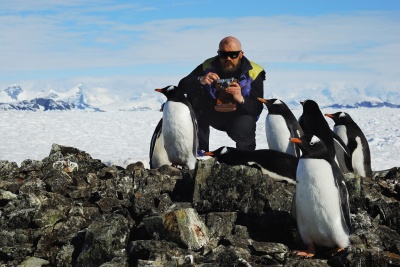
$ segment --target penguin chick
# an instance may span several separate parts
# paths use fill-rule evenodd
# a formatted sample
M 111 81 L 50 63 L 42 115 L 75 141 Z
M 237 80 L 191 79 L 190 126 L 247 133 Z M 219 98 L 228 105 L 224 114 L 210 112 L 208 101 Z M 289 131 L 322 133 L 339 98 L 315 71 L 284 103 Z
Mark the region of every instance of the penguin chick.
M 343 175 L 338 166 L 331 156 L 324 142 L 316 136 L 307 134 L 300 138 L 291 138 L 290 140 L 299 146 L 302 151 L 302 155 L 299 161 L 296 174 L 296 190 L 292 209 L 293 215 L 297 222 L 299 233 L 304 243 L 308 247 L 307 251 L 302 251 L 297 254 L 301 256 L 313 257 L 315 253 L 315 246 L 332 247 L 338 246 L 340 250 L 350 245 L 349 236 L 351 230 L 348 194 Z
M 261 102 L 267 107 L 268 111 L 265 122 L 265 127 L 267 142 L 269 148 L 290 154 L 294 156 L 300 157 L 300 149 L 294 144 L 289 141 L 289 138 L 297 138 L 303 136 L 303 131 L 300 126 L 298 121 L 292 112 L 288 107 L 282 100 L 276 99 L 270 99 L 256 98 Z
M 260 169 L 263 174 L 266 174 L 276 181 L 286 181 L 292 184 L 295 184 L 297 164 L 298 164 L 298 158 L 289 154 L 275 150 L 270 149 L 248 150 L 243 150 L 231 147 L 223 146 L 214 151 L 205 152 L 206 157 L 207 156 L 215 157 L 218 162 L 227 164 L 228 165 L 243 165 L 256 167 Z
M 371 160 L 370 150 L 368 142 L 363 132 L 359 126 L 354 121 L 348 113 L 344 112 L 337 112 L 332 114 L 325 114 L 326 117 L 332 118 L 335 123 L 333 130 L 343 141 L 348 148 L 350 153 L 351 160 L 352 166 L 354 173 L 358 174 L 364 177 L 372 177 Z
M 197 148 L 198 144 L 197 129 L 197 122 L 191 105 L 185 96 L 183 92 L 179 90 L 177 86 L 170 85 L 161 89 L 155 89 L 155 91 L 162 93 L 168 98 L 163 107 L 163 112 L 162 133 L 164 142 L 164 146 L 170 162 L 175 166 L 179 166 L 186 167 L 190 169 L 194 169 L 197 161 Z

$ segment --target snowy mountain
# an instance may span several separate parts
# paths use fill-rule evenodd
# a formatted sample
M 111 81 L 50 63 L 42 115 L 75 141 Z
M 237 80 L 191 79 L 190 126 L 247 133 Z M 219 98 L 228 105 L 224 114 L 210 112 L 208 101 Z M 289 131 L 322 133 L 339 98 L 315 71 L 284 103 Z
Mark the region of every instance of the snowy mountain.
M 165 96 L 156 92 L 144 93 L 141 89 L 138 93 L 132 92 L 133 96 L 125 98 L 106 88 L 86 88 L 82 84 L 78 84 L 66 92 L 60 92 L 53 89 L 49 89 L 36 92 L 26 92 L 18 85 L 12 85 L 3 90 L 0 90 L 0 110 L 32 110 L 36 111 L 59 110 L 107 111 L 130 111 L 159 110 L 161 106 L 166 100 Z M 277 98 L 283 100 L 290 108 L 295 109 L 301 108 L 300 102 L 309 99 L 315 100 L 321 108 L 349 108 L 366 107 L 370 108 L 379 107 L 383 107 L 400 108 L 400 92 L 394 91 L 374 90 L 366 88 L 362 89 L 358 88 L 349 88 L 345 86 L 336 87 L 318 88 L 307 88 L 295 90 L 276 90 L 276 93 L 269 93 L 270 88 L 266 88 L 264 98 Z
M 22 88 L 18 85 L 11 85 L 4 90 L 4 91 L 8 97 L 9 95 L 9 97 L 14 100 L 18 100 L 18 96 L 23 92 Z
M 348 108 L 367 107 L 371 108 L 378 107 L 383 107 L 400 108 L 400 90 L 396 91 L 373 90 L 354 88 L 349 88 L 345 86 L 339 87 L 302 89 L 295 91 L 283 90 L 276 94 L 266 94 L 265 98 L 278 98 L 282 100 L 291 108 L 297 108 L 301 107 L 300 102 L 309 99 L 313 99 L 318 103 L 320 107 L 329 108 L 327 107 L 336 108 Z
M 1 92 L 0 105 L 0 110 L 21 110 L 38 111 L 61 110 L 74 110 L 97 111 L 102 111 L 101 109 L 93 106 L 88 103 L 81 87 L 83 85 L 79 84 L 67 92 L 63 93 L 57 92 L 53 89 L 41 91 L 35 94 L 33 99 L 23 99 L 21 100 L 19 96 L 24 92 L 20 86 L 16 85 L 10 86 Z M 9 99 L 6 99 L 8 95 Z M 10 99 L 12 101 L 6 101 Z

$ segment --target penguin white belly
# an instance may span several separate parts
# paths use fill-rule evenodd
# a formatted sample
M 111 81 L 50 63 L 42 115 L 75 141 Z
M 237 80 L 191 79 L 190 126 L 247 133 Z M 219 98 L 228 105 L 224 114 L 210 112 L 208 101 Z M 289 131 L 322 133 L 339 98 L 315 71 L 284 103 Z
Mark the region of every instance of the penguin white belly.
M 352 164 L 354 171 L 354 173 L 358 174 L 361 176 L 366 177 L 366 171 L 364 165 L 364 156 L 362 147 L 361 138 L 357 136 L 355 139 L 357 146 L 355 150 L 353 151 L 352 156 Z
M 167 101 L 163 110 L 163 124 L 162 129 L 164 140 L 164 145 L 168 155 L 169 160 L 174 163 L 184 166 L 188 166 L 191 170 L 195 168 L 196 158 L 194 154 L 194 133 L 194 129 L 192 120 L 188 106 L 179 102 Z
M 339 136 L 346 145 L 346 146 L 348 145 L 348 141 L 347 132 L 346 126 L 342 125 L 337 125 L 339 126 L 334 126 L 334 129 L 333 129 L 335 133 Z
M 290 154 L 295 156 L 295 149 L 294 144 L 289 141 L 290 136 L 290 132 L 286 123 L 285 119 L 280 115 L 268 114 L 266 118 L 266 128 L 265 126 L 267 141 L 269 148 Z
M 300 159 L 296 175 L 297 181 L 295 198 L 296 206 L 296 214 L 299 231 L 304 243 L 308 245 L 314 243 L 321 246 L 331 247 L 338 246 L 343 248 L 349 245 L 349 239 L 346 227 L 342 225 L 340 200 L 339 192 L 335 184 L 331 166 L 327 161 L 320 159 Z

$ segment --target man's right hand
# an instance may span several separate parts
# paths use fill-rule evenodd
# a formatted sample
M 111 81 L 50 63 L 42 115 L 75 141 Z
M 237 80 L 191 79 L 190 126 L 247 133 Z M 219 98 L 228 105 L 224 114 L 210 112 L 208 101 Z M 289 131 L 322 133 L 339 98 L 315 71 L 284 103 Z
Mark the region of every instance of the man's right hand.
M 218 75 L 216 73 L 210 72 L 206 74 L 207 75 L 202 76 L 199 78 L 199 82 L 203 85 L 211 85 L 211 84 L 219 79 L 220 79 Z

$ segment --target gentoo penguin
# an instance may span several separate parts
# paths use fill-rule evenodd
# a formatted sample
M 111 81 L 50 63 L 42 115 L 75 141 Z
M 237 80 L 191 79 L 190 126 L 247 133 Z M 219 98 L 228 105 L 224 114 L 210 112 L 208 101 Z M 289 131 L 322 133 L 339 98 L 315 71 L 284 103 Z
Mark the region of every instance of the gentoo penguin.
M 268 145 L 269 149 L 272 149 L 287 153 L 299 157 L 300 155 L 300 149 L 288 140 L 292 137 L 297 138 L 303 136 L 303 131 L 300 126 L 298 121 L 292 112 L 284 102 L 278 99 L 269 99 L 257 98 L 260 102 L 264 103 L 268 110 L 265 122 L 265 128 L 267 140 Z
M 310 134 L 315 135 L 323 141 L 327 147 L 329 155 L 333 158 L 335 158 L 339 165 L 339 166 L 343 173 L 352 172 L 350 153 L 348 149 L 344 144 L 344 143 L 331 129 L 329 125 L 316 102 L 312 100 L 307 100 L 301 103 L 303 106 L 303 112 L 299 120 L 300 125 L 303 130 L 304 134 Z
M 354 121 L 348 113 L 342 112 L 337 112 L 332 114 L 326 114 L 324 115 L 332 119 L 335 123 L 333 130 L 344 142 L 350 151 L 352 166 L 355 173 L 365 177 L 372 177 L 371 160 L 370 151 L 369 147 L 368 142 L 364 134 L 358 125 Z
M 170 162 L 175 166 L 179 166 L 186 167 L 190 169 L 194 169 L 197 161 L 196 157 L 197 155 L 198 140 L 197 135 L 197 122 L 191 105 L 185 96 L 183 92 L 179 90 L 177 86 L 170 85 L 161 89 L 155 89 L 155 91 L 162 93 L 168 98 L 163 107 L 163 112 L 162 133 L 164 142 L 164 146 Z
M 300 138 L 291 138 L 290 140 L 298 145 L 302 151 L 302 155 L 299 160 L 296 175 L 296 189 L 292 209 L 293 215 L 297 223 L 297 227 L 300 235 L 304 243 L 308 247 L 307 251 L 299 252 L 298 255 L 309 257 L 315 256 L 315 246 L 332 247 L 338 246 L 339 250 L 349 246 L 349 235 L 351 230 L 350 217 L 350 213 L 347 190 L 343 175 L 337 164 L 333 159 L 323 141 L 315 135 L 306 134 Z
M 151 139 L 149 157 L 150 155 L 150 167 L 151 169 L 155 169 L 163 165 L 171 165 L 171 162 L 169 161 L 167 153 L 164 146 L 164 141 L 162 133 L 162 123 L 163 119 L 161 118 L 157 126 L 156 127 Z
M 280 181 L 286 181 L 290 183 L 295 184 L 297 164 L 299 159 L 292 155 L 275 150 L 270 149 L 248 150 L 243 150 L 231 147 L 223 146 L 214 151 L 205 152 L 206 157 L 207 156 L 215 157 L 218 162 L 227 164 L 228 165 L 243 165 L 256 167 L 260 169 L 262 173 L 268 175 L 275 180 Z

